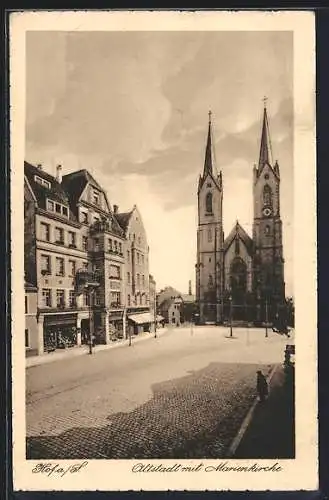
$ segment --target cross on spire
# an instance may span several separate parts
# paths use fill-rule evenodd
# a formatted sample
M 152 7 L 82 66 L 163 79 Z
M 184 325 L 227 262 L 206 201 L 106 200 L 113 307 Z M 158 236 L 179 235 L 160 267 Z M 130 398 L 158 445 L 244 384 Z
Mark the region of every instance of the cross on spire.
M 265 95 L 263 98 L 264 106 L 265 110 L 266 108 L 266 107 L 268 99 Z
M 209 125 L 211 122 L 212 111 L 210 109 L 208 113 L 209 119 Z

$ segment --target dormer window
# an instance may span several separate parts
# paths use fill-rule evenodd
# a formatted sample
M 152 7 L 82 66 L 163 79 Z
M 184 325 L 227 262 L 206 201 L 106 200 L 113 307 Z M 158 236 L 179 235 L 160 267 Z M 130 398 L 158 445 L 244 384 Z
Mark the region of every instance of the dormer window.
M 34 176 L 34 181 L 40 185 L 47 188 L 47 189 L 51 189 L 51 183 L 48 181 L 44 179 L 37 175 Z
M 50 200 L 47 200 L 47 209 L 50 211 L 54 211 L 54 202 Z
M 67 218 L 68 216 L 68 207 L 65 206 L 60 203 L 58 203 L 48 199 L 47 202 L 46 206 L 48 211 L 54 212 L 59 215 L 63 216 Z
M 83 223 L 88 223 L 88 213 L 86 212 L 81 211 L 80 214 L 80 221 Z
M 98 205 L 100 204 L 100 197 L 99 192 L 94 190 L 93 193 L 93 204 Z

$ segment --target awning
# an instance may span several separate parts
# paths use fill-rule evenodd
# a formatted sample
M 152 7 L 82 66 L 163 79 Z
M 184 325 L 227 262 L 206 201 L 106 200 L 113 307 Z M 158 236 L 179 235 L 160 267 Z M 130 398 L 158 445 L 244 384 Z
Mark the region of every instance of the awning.
M 159 315 L 156 316 L 157 321 L 163 321 L 165 318 L 163 316 Z
M 129 319 L 137 324 L 141 324 L 150 323 L 154 322 L 154 316 L 149 313 L 139 313 L 141 314 L 128 315 L 128 317 Z

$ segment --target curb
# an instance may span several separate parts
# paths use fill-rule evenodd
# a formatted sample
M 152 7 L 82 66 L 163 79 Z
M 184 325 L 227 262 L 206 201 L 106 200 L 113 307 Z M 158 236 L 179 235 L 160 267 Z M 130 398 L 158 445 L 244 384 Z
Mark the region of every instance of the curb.
M 237 449 L 241 442 L 244 436 L 251 421 L 256 407 L 258 403 L 258 397 L 256 397 L 246 416 L 243 421 L 241 426 L 237 434 L 231 443 L 227 454 L 229 458 L 233 458 Z M 275 364 L 271 370 L 267 378 L 268 385 L 270 383 L 275 373 L 278 368 L 279 364 Z
M 89 354 L 87 346 L 81 346 L 77 348 L 73 347 L 74 351 L 69 352 L 65 353 L 55 353 L 53 356 L 45 354 L 38 356 L 26 358 L 25 368 L 31 368 L 35 366 L 43 365 L 56 362 L 65 360 L 69 360 L 76 357 Z M 130 347 L 129 344 L 129 339 L 126 339 L 121 342 L 99 346 L 93 352 L 94 355 L 100 352 L 122 347 L 126 346 Z M 152 339 L 155 339 L 153 332 L 152 335 L 147 335 L 139 337 L 134 338 L 131 343 L 131 347 L 136 343 Z M 157 331 L 157 338 L 162 336 L 169 332 L 168 328 L 163 331 Z

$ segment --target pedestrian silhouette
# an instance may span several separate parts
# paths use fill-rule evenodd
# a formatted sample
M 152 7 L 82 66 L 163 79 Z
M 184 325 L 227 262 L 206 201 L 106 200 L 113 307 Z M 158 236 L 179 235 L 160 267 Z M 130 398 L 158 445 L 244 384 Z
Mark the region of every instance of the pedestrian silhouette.
M 260 402 L 264 402 L 266 399 L 268 395 L 268 386 L 267 381 L 261 370 L 257 370 L 257 391 L 259 398 Z

